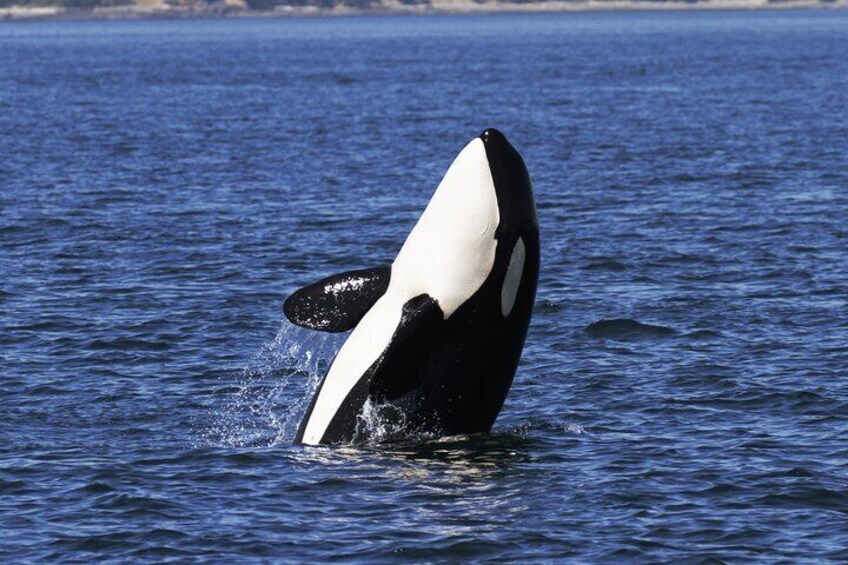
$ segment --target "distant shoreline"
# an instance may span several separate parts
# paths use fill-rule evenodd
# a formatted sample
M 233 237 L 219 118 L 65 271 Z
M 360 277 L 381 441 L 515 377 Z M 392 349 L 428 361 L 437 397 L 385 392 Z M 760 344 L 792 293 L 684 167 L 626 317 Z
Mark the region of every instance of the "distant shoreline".
M 737 11 L 811 9 L 818 10 L 839 10 L 848 8 L 848 0 L 817 1 L 813 0 L 701 0 L 697 1 L 657 0 L 547 0 L 529 2 L 511 1 L 437 0 L 414 2 L 394 0 L 380 0 L 364 5 L 307 6 L 281 5 L 266 10 L 250 8 L 243 0 L 225 0 L 219 3 L 184 5 L 172 5 L 156 0 L 148 0 L 142 4 L 118 6 L 101 6 L 90 8 L 71 8 L 63 6 L 8 6 L 0 9 L 0 21 L 41 20 L 111 20 L 217 18 L 269 18 L 293 16 L 333 16 L 395 14 L 401 15 L 565 12 L 638 11 L 707 11 L 726 10 Z

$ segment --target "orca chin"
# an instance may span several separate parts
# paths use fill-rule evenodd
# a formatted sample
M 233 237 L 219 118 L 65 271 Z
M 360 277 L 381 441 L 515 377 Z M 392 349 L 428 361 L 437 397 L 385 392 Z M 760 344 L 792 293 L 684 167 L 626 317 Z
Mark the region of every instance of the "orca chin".
M 375 406 L 389 407 L 392 421 L 411 433 L 447 436 L 488 432 L 498 415 L 516 373 L 532 313 L 539 271 L 539 232 L 531 181 L 522 157 L 500 131 L 488 128 L 459 152 L 391 265 L 331 275 L 294 293 L 284 302 L 284 314 L 294 324 L 314 330 L 334 332 L 352 331 L 325 374 L 300 425 L 294 442 L 316 445 L 372 440 L 384 437 L 369 426 L 366 412 Z

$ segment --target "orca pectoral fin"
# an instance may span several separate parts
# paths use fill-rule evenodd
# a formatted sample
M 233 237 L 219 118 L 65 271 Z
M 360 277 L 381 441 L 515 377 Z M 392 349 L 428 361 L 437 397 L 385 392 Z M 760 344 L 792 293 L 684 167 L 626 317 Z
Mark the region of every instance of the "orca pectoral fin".
M 351 271 L 331 276 L 298 290 L 286 299 L 283 309 L 285 315 L 293 324 L 309 329 L 328 332 L 343 332 L 354 328 L 362 318 L 385 292 L 388 287 L 391 273 L 391 267 L 379 268 Z
M 379 401 L 394 400 L 413 390 L 420 382 L 430 363 L 443 329 L 444 315 L 436 300 L 425 294 L 409 300 L 403 307 L 401 320 L 383 356 L 375 369 L 369 388 L 369 395 Z

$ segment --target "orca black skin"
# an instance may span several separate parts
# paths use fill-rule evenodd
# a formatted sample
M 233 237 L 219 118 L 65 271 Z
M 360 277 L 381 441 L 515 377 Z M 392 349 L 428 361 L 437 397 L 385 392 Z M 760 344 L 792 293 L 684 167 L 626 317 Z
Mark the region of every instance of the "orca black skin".
M 350 389 L 317 443 L 334 444 L 368 440 L 369 431 L 360 422 L 365 401 L 392 406 L 385 414 L 403 420 L 405 433 L 424 433 L 445 436 L 486 432 L 490 430 L 504 402 L 519 363 L 534 304 L 539 268 L 539 233 L 531 182 L 523 159 L 498 130 L 488 129 L 479 136 L 483 143 L 496 195 L 499 222 L 494 232 L 496 243 L 493 264 L 482 285 L 446 318 L 438 301 L 428 294 L 415 295 L 403 304 L 400 320 L 387 346 Z M 368 310 L 386 289 L 388 275 L 381 271 L 379 292 L 366 292 L 358 294 L 356 311 Z M 523 266 L 518 267 L 519 282 L 508 284 L 507 276 L 516 245 L 523 246 Z M 297 303 L 307 304 L 300 291 L 287 300 L 286 315 L 296 323 L 310 317 L 306 314 L 298 315 Z M 301 442 L 318 398 L 326 382 L 326 375 L 314 397 L 294 441 Z M 504 296 L 505 287 L 518 285 L 513 304 L 507 309 Z M 306 289 L 325 284 L 331 288 L 334 276 Z M 347 280 L 351 274 L 342 274 L 338 280 Z M 338 327 L 351 325 L 347 320 Z

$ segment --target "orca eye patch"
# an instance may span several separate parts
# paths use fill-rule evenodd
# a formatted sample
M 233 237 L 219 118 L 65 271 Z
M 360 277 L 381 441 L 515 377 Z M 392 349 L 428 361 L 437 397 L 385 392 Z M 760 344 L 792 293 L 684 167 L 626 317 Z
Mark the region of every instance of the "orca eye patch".
M 501 310 L 504 317 L 508 317 L 513 309 L 522 276 L 526 253 L 525 246 L 522 238 L 520 236 L 513 248 L 501 291 Z

